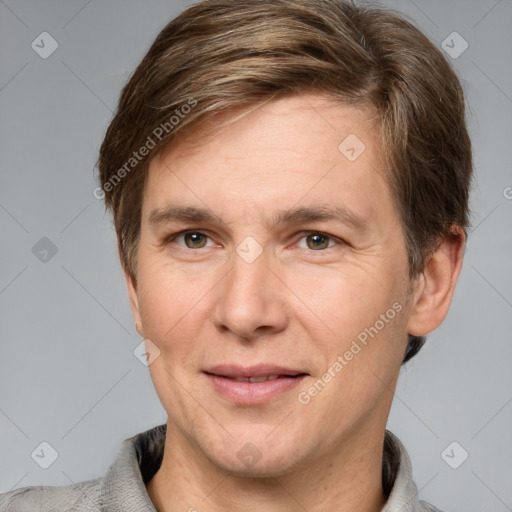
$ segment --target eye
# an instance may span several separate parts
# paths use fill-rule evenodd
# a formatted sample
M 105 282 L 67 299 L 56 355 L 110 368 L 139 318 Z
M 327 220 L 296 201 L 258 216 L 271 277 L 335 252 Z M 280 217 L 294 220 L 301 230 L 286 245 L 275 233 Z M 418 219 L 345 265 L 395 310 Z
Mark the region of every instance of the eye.
M 172 237 L 170 241 L 176 241 L 177 245 L 183 246 L 189 249 L 200 249 L 206 247 L 209 237 L 203 233 L 194 231 L 187 231 L 176 235 Z M 184 243 L 180 243 L 181 239 Z M 210 246 L 215 244 L 210 243 Z
M 318 232 L 310 232 L 301 238 L 301 240 L 305 240 L 305 246 L 299 243 L 299 247 L 306 248 L 315 251 L 320 251 L 332 247 L 336 244 L 335 240 L 331 237 L 325 234 Z

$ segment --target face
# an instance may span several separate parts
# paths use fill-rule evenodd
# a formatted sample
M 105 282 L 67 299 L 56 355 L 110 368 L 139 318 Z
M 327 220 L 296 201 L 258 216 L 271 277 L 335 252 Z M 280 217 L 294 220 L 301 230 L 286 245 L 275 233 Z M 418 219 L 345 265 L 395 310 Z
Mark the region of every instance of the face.
M 217 466 L 242 475 L 280 474 L 344 451 L 383 431 L 406 344 L 410 306 L 407 254 L 400 220 L 383 172 L 377 129 L 372 111 L 338 105 L 318 95 L 284 98 L 256 110 L 199 144 L 187 145 L 183 140 L 152 160 L 144 194 L 136 284 L 128 283 L 132 307 L 141 336 L 149 340 L 148 351 L 159 350 L 159 355 L 149 366 L 151 378 L 169 418 L 168 428 L 178 444 Z

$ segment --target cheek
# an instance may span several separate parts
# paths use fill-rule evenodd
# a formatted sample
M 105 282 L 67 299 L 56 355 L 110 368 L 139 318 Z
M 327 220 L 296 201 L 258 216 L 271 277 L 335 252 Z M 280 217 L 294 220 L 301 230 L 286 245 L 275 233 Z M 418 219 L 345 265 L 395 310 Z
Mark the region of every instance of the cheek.
M 205 292 L 179 272 L 170 270 L 167 266 L 140 266 L 139 306 L 144 336 L 152 341 L 160 351 L 160 355 L 149 367 L 151 379 L 161 402 L 167 411 L 183 410 L 191 406 L 186 404 L 186 396 L 182 396 L 178 382 L 185 383 L 188 391 L 194 393 L 195 382 L 186 380 L 194 373 L 197 354 L 197 342 L 201 337 L 201 329 L 204 323 L 201 299 Z
M 368 267 L 358 267 L 352 266 L 341 271 L 324 270 L 313 275 L 309 273 L 290 276 L 290 287 L 307 307 L 305 314 L 322 321 L 333 336 L 345 340 L 358 334 L 361 330 L 374 324 L 379 318 L 379 314 L 385 314 L 393 305 L 396 301 L 400 301 L 403 295 L 402 286 L 397 284 L 397 276 L 393 275 L 391 269 L 382 270 Z
M 145 336 L 155 342 L 161 345 L 163 349 L 168 349 L 171 341 L 178 343 L 182 340 L 187 340 L 202 323 L 196 320 L 201 311 L 201 299 L 205 292 L 203 288 L 186 278 L 179 272 L 169 268 L 143 267 L 140 272 L 140 286 L 138 292 L 140 313 Z
M 326 367 L 321 370 L 337 375 L 323 399 L 332 403 L 333 410 L 338 410 L 340 395 L 344 398 L 340 414 L 348 408 L 361 413 L 370 404 L 374 407 L 382 393 L 386 394 L 387 386 L 391 386 L 400 365 L 407 340 L 405 329 L 407 313 L 406 300 L 407 282 L 390 266 L 385 269 L 379 268 L 371 273 L 369 267 L 364 268 L 355 266 L 345 272 L 315 277 L 316 287 L 311 287 L 311 276 L 302 278 L 299 288 L 308 298 L 307 305 L 317 315 L 313 316 L 310 311 L 304 311 L 303 322 L 315 342 L 316 348 L 324 354 Z M 328 328 L 321 328 L 326 336 L 318 336 L 318 321 L 315 317 L 320 318 Z

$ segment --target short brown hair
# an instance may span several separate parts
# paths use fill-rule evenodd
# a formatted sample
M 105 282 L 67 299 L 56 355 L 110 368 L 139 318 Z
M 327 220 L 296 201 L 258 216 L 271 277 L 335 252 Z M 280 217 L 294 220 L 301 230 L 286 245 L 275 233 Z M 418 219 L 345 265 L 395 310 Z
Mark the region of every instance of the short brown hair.
M 207 126 L 216 115 L 245 111 L 281 97 L 310 92 L 325 94 L 343 104 L 372 107 L 379 118 L 386 174 L 402 221 L 409 260 L 410 277 L 420 273 L 440 237 L 450 234 L 454 224 L 466 231 L 469 223 L 468 200 L 472 169 L 471 145 L 466 126 L 464 96 L 458 78 L 442 54 L 417 28 L 393 11 L 336 0 L 206 0 L 187 9 L 162 30 L 122 91 L 118 107 L 101 147 L 98 165 L 106 206 L 112 210 L 123 265 L 132 278 L 136 278 L 137 253 L 144 182 L 149 160 L 178 134 L 198 126 Z M 406 354 L 406 361 L 418 351 L 425 339 L 413 338 Z

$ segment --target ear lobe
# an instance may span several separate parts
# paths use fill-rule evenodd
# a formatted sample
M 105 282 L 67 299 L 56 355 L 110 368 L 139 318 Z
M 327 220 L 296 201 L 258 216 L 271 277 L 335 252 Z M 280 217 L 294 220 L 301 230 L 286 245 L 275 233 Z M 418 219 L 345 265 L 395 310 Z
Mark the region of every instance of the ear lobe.
M 424 336 L 439 326 L 446 317 L 454 294 L 455 286 L 461 270 L 464 256 L 465 236 L 464 231 L 458 226 L 453 226 L 449 233 L 442 238 L 437 248 L 426 264 L 415 291 L 408 324 L 408 334 L 415 336 Z

